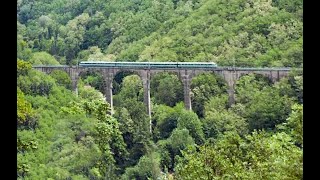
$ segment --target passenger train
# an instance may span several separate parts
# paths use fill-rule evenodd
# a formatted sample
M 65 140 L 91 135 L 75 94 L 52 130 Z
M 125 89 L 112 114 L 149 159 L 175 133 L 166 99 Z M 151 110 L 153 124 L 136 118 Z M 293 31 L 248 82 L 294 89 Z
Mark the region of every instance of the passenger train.
M 79 67 L 87 67 L 91 68 L 95 67 L 102 68 L 128 68 L 147 69 L 169 69 L 184 68 L 182 69 L 191 68 L 216 68 L 217 64 L 213 62 L 116 62 L 96 61 L 83 61 L 79 63 Z

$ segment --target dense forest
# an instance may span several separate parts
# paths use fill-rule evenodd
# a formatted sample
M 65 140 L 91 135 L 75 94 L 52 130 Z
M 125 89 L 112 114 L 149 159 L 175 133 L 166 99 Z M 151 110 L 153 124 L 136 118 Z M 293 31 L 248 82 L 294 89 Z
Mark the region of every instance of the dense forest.
M 303 68 L 303 0 L 106 0 L 17 0 L 17 179 L 59 179 L 63 180 L 102 179 L 235 179 L 303 179 L 303 74 L 295 68 Z M 142 81 L 137 74 L 130 72 L 122 72 L 116 75 L 113 82 L 114 115 L 110 113 L 111 109 L 103 93 L 104 82 L 101 74 L 93 72 L 82 73 L 79 81 L 77 94 L 73 92 L 71 79 L 66 72 L 57 70 L 48 74 L 32 69 L 32 65 L 74 65 L 86 60 L 119 61 L 183 61 L 215 62 L 220 66 L 257 67 L 293 67 L 290 75 L 275 82 L 263 76 L 251 74 L 240 77 L 235 86 L 235 102 L 232 106 L 228 105 L 227 83 L 219 75 L 208 73 L 201 74 L 192 79 L 191 86 L 192 111 L 185 110 L 183 102 L 183 86 L 177 75 L 165 72 L 157 74 L 151 78 L 152 132 L 150 133 L 149 120 L 143 100 L 143 90 Z

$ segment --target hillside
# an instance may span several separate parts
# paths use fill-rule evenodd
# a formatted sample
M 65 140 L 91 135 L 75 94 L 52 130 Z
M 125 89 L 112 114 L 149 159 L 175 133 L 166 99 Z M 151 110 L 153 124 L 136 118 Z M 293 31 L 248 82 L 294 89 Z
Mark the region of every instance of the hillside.
M 74 64 L 79 61 L 99 59 L 109 61 L 117 60 L 140 61 L 150 60 L 157 61 L 214 61 L 221 65 L 252 66 L 259 67 L 270 66 L 302 67 L 302 39 L 302 0 L 253 1 L 241 0 L 231 0 L 227 1 L 219 0 L 172 0 L 142 1 L 116 0 L 104 1 L 55 0 L 51 1 L 18 1 L 17 11 L 18 27 L 18 58 L 29 61 L 35 58 L 34 52 L 47 52 L 57 59 L 60 64 Z
M 113 104 L 115 113 L 111 116 L 111 109 L 104 95 L 105 83 L 101 73 L 89 71 L 81 73 L 78 84 L 78 93 L 72 92 L 72 81 L 66 72 L 56 70 L 48 74 L 32 69 L 32 65 L 57 65 L 61 64 L 74 65 L 81 61 L 93 60 L 116 61 L 214 61 L 220 66 L 258 67 L 288 67 L 299 68 L 303 67 L 303 17 L 302 0 L 246 0 L 97 0 L 17 0 L 17 179 L 68 179 L 77 180 L 94 179 L 98 180 L 107 179 L 164 179 L 298 179 L 303 179 L 303 73 L 292 69 L 289 75 L 276 82 L 262 76 L 251 74 L 240 77 L 235 86 L 235 103 L 229 107 L 228 102 L 227 83 L 218 74 L 204 73 L 192 78 L 191 86 L 192 111 L 185 110 L 183 102 L 183 85 L 177 74 L 164 72 L 152 76 L 150 81 L 152 114 L 152 134 L 149 128 L 149 120 L 143 100 L 143 82 L 137 74 L 125 71 L 116 74 L 113 80 Z

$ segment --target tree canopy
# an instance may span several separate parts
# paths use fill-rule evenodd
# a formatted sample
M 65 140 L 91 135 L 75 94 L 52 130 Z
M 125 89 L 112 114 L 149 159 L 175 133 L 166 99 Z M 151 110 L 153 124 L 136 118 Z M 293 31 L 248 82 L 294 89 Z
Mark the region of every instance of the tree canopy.
M 106 1 L 100 0 L 17 0 L 17 179 L 73 179 L 77 180 L 128 179 L 276 179 L 303 179 L 303 73 L 294 69 L 303 67 L 303 0 L 110 0 Z M 125 71 L 118 72 L 113 79 L 113 115 L 110 105 L 106 100 L 106 81 L 100 72 L 92 70 L 81 72 L 77 86 L 78 91 L 73 93 L 71 79 L 67 72 L 55 70 L 48 74 L 33 69 L 32 65 L 75 65 L 79 62 L 88 60 L 93 61 L 128 61 L 139 62 L 143 61 L 202 62 L 215 62 L 220 66 L 255 67 L 293 67 L 289 75 L 274 83 L 266 77 L 253 74 L 241 75 L 234 85 L 235 103 L 228 105 L 228 87 L 221 74 L 205 73 L 197 75 L 190 81 L 191 111 L 185 110 L 184 99 L 184 91 L 180 73 L 163 72 L 152 75 L 150 83 L 151 107 L 151 120 L 148 115 L 144 100 L 143 82 L 137 73 Z

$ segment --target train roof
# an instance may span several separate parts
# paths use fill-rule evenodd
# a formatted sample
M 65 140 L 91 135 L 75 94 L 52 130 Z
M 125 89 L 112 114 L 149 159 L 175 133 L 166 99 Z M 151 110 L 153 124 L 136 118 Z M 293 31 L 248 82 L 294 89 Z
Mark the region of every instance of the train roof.
M 130 64 L 128 63 L 137 64 L 145 64 L 143 63 L 152 64 L 217 64 L 213 62 L 151 62 L 147 61 L 143 62 L 138 62 L 122 61 L 115 62 L 101 61 L 81 61 L 80 64 L 85 64 L 90 63 L 99 64 L 97 63 L 107 64 L 116 63 L 121 64 L 119 63 L 126 64 Z

